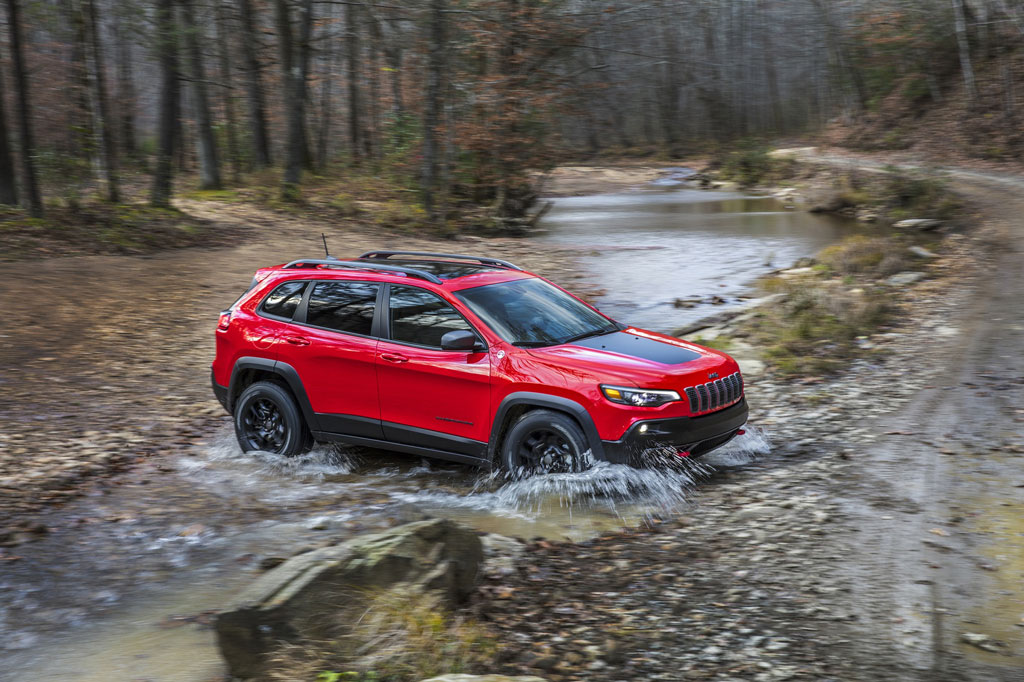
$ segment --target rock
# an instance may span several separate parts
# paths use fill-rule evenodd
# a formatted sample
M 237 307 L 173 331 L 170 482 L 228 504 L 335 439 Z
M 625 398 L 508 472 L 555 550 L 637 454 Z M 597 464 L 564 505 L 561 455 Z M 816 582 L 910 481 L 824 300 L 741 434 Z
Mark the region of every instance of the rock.
M 943 221 L 932 219 L 909 219 L 902 220 L 894 224 L 894 227 L 900 229 L 907 229 L 921 231 L 931 231 L 936 229 L 942 225 Z
M 508 575 L 515 571 L 518 560 L 525 551 L 525 545 L 518 540 L 491 533 L 481 537 L 484 558 L 482 572 L 489 574 Z
M 999 652 L 1001 648 L 1006 646 L 1004 643 L 994 639 L 987 635 L 979 633 L 961 633 L 961 640 L 980 649 L 992 652 Z
M 879 217 L 877 213 L 869 211 L 861 210 L 857 212 L 856 218 L 858 222 L 867 223 L 873 223 L 877 222 Z
M 933 259 L 938 257 L 938 255 L 925 248 L 917 245 L 908 247 L 908 251 L 912 254 L 918 257 L 926 259 Z
M 918 272 L 912 272 L 908 271 L 895 274 L 885 280 L 885 284 L 892 286 L 905 286 L 913 284 L 927 277 L 926 273 Z
M 734 518 L 739 521 L 753 520 L 757 519 L 773 517 L 779 515 L 779 508 L 765 505 L 751 505 L 740 509 L 735 513 Z
M 318 629 L 318 614 L 326 610 L 339 610 L 352 600 L 352 590 L 385 589 L 400 586 L 417 590 L 436 590 L 450 606 L 471 594 L 483 559 L 482 543 L 474 531 L 448 520 L 434 519 L 398 526 L 381 533 L 358 537 L 339 545 L 322 548 L 293 557 L 256 580 L 224 611 L 216 616 L 217 643 L 232 676 L 253 677 L 261 672 L 264 657 L 280 640 L 291 641 L 324 636 Z
M 546 682 L 543 678 L 532 676 L 509 676 L 492 674 L 492 675 L 449 674 L 420 681 L 423 682 Z

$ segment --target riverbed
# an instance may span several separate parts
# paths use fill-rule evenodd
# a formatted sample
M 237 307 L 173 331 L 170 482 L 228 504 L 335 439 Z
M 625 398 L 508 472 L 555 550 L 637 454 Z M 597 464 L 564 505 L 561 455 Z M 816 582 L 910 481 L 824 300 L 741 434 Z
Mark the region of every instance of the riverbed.
M 321 447 L 296 460 L 240 453 L 226 423 L 204 443 L 174 448 L 76 502 L 43 516 L 48 535 L 16 549 L 18 560 L 6 562 L 0 575 L 0 638 L 6 651 L 0 662 L 0 678 L 45 679 L 74 674 L 76 680 L 197 680 L 217 678 L 221 670 L 209 618 L 268 564 L 299 551 L 431 514 L 455 518 L 483 531 L 529 539 L 578 540 L 680 513 L 698 503 L 700 487 L 714 484 L 716 472 L 749 465 L 770 452 L 770 435 L 753 425 L 745 436 L 696 466 L 662 471 L 600 465 L 588 472 L 515 481 L 463 467 L 375 451 Z M 791 211 L 773 199 L 676 187 L 558 200 L 544 224 L 550 244 L 579 248 L 582 268 L 603 292 L 596 299 L 601 308 L 622 321 L 668 331 L 712 312 L 742 305 L 756 276 L 814 252 L 850 230 L 840 223 Z

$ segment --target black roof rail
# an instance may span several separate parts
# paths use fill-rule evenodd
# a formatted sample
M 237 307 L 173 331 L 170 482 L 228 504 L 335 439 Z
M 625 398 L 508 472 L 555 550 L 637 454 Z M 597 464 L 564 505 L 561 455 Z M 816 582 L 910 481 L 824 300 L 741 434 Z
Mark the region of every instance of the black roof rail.
M 435 284 L 443 284 L 442 280 L 429 272 L 407 267 L 365 262 L 346 261 L 335 259 L 318 259 L 301 259 L 292 261 L 284 265 L 282 269 L 295 269 L 304 267 L 321 265 L 330 267 L 357 270 L 374 270 L 388 272 L 396 272 L 421 278 Z
M 513 270 L 522 271 L 522 268 L 511 263 L 500 259 L 455 254 L 409 251 L 370 251 L 359 256 L 359 259 L 386 259 L 392 256 L 414 256 L 475 261 L 484 265 L 507 268 Z

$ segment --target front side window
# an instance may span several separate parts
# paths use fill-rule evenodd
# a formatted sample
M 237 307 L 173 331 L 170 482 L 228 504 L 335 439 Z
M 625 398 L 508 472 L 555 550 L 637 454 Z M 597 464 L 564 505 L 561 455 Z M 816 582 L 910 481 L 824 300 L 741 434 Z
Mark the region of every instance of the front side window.
M 389 308 L 391 339 L 395 341 L 436 348 L 441 348 L 441 338 L 448 332 L 459 330 L 473 331 L 471 327 L 454 308 L 437 296 L 423 289 L 398 285 L 391 285 Z
M 377 295 L 380 285 L 362 282 L 333 281 L 316 283 L 309 298 L 305 323 L 331 330 L 368 336 L 371 335 Z
M 269 296 L 263 301 L 262 310 L 265 314 L 282 318 L 291 319 L 299 306 L 307 281 L 289 281 L 275 288 Z
M 614 332 L 624 328 L 542 279 L 530 278 L 460 290 L 455 293 L 471 310 L 504 340 L 521 347 L 540 347 L 566 343 L 588 337 Z

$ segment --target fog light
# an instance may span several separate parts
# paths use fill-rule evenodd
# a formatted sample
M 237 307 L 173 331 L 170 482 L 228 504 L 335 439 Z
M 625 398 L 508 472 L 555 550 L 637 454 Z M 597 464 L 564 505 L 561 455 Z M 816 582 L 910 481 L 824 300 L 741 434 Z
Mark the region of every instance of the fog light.
M 646 433 L 648 429 L 648 425 L 646 424 L 642 424 L 639 428 L 639 433 L 644 434 L 642 433 Z

